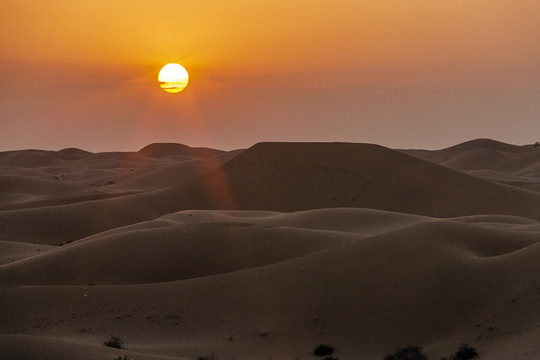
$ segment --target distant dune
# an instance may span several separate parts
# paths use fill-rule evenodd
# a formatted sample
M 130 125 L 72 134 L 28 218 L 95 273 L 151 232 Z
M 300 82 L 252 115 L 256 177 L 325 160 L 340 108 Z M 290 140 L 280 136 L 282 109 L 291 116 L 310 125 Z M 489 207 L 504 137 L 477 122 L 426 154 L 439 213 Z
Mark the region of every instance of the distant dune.
M 540 149 L 532 146 L 516 146 L 480 138 L 439 151 L 390 149 L 372 144 L 332 143 L 262 143 L 232 152 L 174 144 L 152 144 L 136 152 L 91 153 L 75 148 L 54 151 L 24 150 L 0 153 L 0 359 L 209 359 L 213 353 L 217 359 L 316 359 L 312 351 L 318 343 L 335 346 L 334 359 L 380 359 L 406 345 L 421 345 L 428 359 L 449 358 L 464 342 L 478 349 L 481 359 L 540 359 L 540 185 Z M 125 349 L 115 349 L 102 345 L 113 334 L 125 338 Z
M 163 172 L 167 165 L 189 167 L 184 171 L 167 172 L 173 176 L 164 184 L 161 176 L 150 177 L 147 186 L 154 190 L 108 199 L 79 202 L 67 205 L 47 203 L 48 206 L 0 213 L 0 220 L 6 224 L 2 234 L 24 241 L 52 244 L 69 241 L 113 228 L 151 219 L 176 211 L 191 209 L 238 209 L 288 212 L 322 208 L 352 207 L 377 209 L 438 217 L 444 217 L 480 214 L 503 214 L 540 219 L 540 194 L 497 184 L 380 146 L 364 144 L 326 143 L 261 143 L 243 152 L 223 164 L 215 157 L 182 164 L 166 159 L 160 166 L 157 159 L 128 154 L 124 160 L 121 153 L 99 154 L 100 162 L 95 163 L 109 176 L 96 179 L 101 185 L 98 190 L 108 193 L 121 193 L 121 183 L 137 180 L 140 171 L 147 175 L 155 171 Z M 90 167 L 89 162 L 95 155 L 81 160 L 85 167 Z M 27 227 L 28 221 L 39 222 L 39 227 Z M 145 190 L 142 186 L 128 186 L 129 190 Z M 160 184 L 169 185 L 176 178 L 177 185 L 159 188 Z M 120 171 L 112 168 L 115 163 L 121 166 Z M 113 176 L 109 175 L 113 171 L 119 173 Z
M 138 151 L 138 153 L 142 154 L 149 157 L 154 157 L 159 158 L 176 155 L 180 155 L 192 157 L 197 158 L 204 158 L 216 156 L 224 153 L 224 151 L 209 148 L 199 147 L 193 148 L 185 145 L 173 143 L 154 143 L 149 145 L 148 145 Z
M 510 185 L 534 191 L 540 191 L 540 164 L 538 160 L 540 153 L 540 147 L 530 146 L 519 146 L 507 144 L 488 139 L 478 139 L 437 151 L 413 150 L 403 151 L 406 153 L 454 169 L 459 170 L 489 181 Z

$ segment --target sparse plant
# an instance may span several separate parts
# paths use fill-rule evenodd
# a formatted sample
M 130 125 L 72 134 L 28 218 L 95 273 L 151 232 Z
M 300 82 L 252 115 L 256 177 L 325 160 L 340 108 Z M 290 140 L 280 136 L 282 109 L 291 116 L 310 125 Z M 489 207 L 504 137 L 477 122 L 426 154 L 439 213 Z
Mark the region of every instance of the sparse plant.
M 125 340 L 117 336 L 111 335 L 109 339 L 106 341 L 104 343 L 105 346 L 118 349 L 123 349 L 123 345 L 125 342 Z
M 391 355 L 387 355 L 383 360 L 427 360 L 426 356 L 421 352 L 422 348 L 418 346 L 408 346 L 397 350 L 395 354 Z
M 540 147 L 540 141 L 536 141 L 534 144 L 535 149 L 536 147 Z
M 323 356 L 330 355 L 334 352 L 335 348 L 330 345 L 326 344 L 319 344 L 313 351 L 314 354 L 318 356 Z
M 472 347 L 467 344 L 462 344 L 460 348 L 454 355 L 454 359 L 459 360 L 466 360 L 471 359 L 478 356 L 478 353 L 476 349 Z

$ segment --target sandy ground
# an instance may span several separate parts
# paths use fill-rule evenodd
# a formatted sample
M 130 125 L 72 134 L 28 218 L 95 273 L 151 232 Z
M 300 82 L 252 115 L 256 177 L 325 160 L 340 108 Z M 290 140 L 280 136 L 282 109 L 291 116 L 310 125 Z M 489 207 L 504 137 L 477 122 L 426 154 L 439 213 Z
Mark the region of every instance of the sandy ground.
M 246 150 L 229 152 L 171 144 L 153 144 L 133 153 L 91 153 L 75 148 L 58 151 L 23 150 L 0 153 L 0 359 L 192 359 L 203 358 L 230 359 L 317 359 L 312 350 L 320 343 L 333 345 L 336 359 L 380 359 L 407 345 L 421 346 L 429 360 L 451 356 L 464 342 L 478 349 L 481 359 L 540 359 L 540 147 L 508 145 L 484 138 L 437 151 L 394 150 L 371 144 L 318 143 L 260 143 Z M 126 340 L 122 350 L 102 345 L 112 334 Z

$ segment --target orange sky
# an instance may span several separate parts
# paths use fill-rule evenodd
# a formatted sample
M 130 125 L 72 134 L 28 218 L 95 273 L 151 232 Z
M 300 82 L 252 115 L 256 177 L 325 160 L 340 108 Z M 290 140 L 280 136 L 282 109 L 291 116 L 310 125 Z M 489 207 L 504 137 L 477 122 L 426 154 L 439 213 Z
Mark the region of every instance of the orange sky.
M 513 143 L 530 143 L 540 138 L 540 45 L 540 2 L 533 0 L 407 0 L 363 0 L 181 1 L 173 0 L 133 1 L 4 0 L 0 17 L 0 95 L 0 150 L 27 148 L 59 149 L 70 145 L 91 150 L 135 150 L 151 142 L 172 141 L 195 146 L 211 146 L 226 149 L 246 147 L 260 141 L 339 141 L 372 142 L 392 147 L 420 147 L 439 148 L 476 137 L 490 137 Z M 156 81 L 159 68 L 169 62 L 179 62 L 189 70 L 192 82 L 184 92 L 174 95 L 163 93 Z

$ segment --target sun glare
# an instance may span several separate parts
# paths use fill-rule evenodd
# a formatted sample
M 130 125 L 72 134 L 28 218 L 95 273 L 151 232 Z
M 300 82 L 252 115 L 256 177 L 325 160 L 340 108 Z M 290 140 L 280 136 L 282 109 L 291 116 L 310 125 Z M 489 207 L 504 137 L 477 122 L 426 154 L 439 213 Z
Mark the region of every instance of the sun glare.
M 188 84 L 189 80 L 189 76 L 185 68 L 179 64 L 173 63 L 169 63 L 163 67 L 160 71 L 158 76 L 158 80 L 162 89 L 167 92 L 172 93 L 176 93 L 180 92 L 185 89 Z

